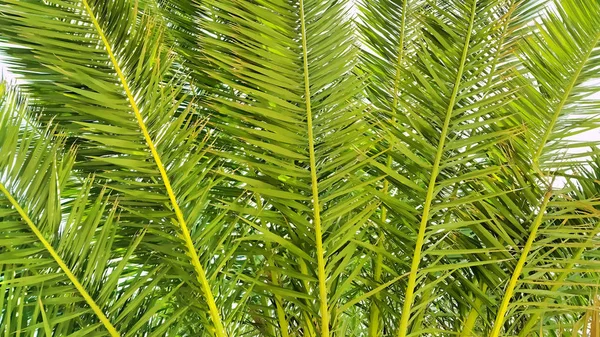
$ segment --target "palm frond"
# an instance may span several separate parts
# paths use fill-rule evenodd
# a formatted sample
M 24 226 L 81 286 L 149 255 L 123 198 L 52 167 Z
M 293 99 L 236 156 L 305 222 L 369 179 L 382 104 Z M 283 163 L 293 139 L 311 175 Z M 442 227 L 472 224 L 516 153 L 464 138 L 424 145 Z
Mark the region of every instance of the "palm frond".
M 354 53 L 347 10 L 341 1 L 303 1 L 287 4 L 270 1 L 255 3 L 209 2 L 203 13 L 214 18 L 206 23 L 207 36 L 202 40 L 201 48 L 214 67 L 207 75 L 222 83 L 221 89 L 209 98 L 208 107 L 215 111 L 214 126 L 230 135 L 228 152 L 222 155 L 240 165 L 231 168 L 245 173 L 233 175 L 227 169 L 223 175 L 239 182 L 243 188 L 255 194 L 257 204 L 265 215 L 259 215 L 253 220 L 246 220 L 256 234 L 250 237 L 256 241 L 264 242 L 269 249 L 256 254 L 272 259 L 270 264 L 278 265 L 279 256 L 291 254 L 297 261 L 286 262 L 288 270 L 284 269 L 266 282 L 275 282 L 272 290 L 284 300 L 299 306 L 319 305 L 297 319 L 302 330 L 311 335 L 329 336 L 330 324 L 338 319 L 334 304 L 340 300 L 335 289 L 349 285 L 354 274 L 347 274 L 355 246 L 344 232 L 360 230 L 374 208 L 370 206 L 366 191 L 361 191 L 363 179 L 351 177 L 367 163 L 367 158 L 356 160 L 356 153 L 367 153 L 366 122 L 363 108 L 351 100 L 362 89 L 362 82 L 352 73 Z M 281 298 L 277 299 L 279 316 L 276 324 L 290 326 L 290 317 L 283 317 Z M 243 124 L 232 124 L 232 120 L 244 120 Z M 316 330 L 312 325 L 313 320 L 320 321 Z M 292 300 L 290 295 L 309 300 Z M 332 27 L 331 22 L 347 22 Z M 235 72 L 223 71 L 232 68 Z
M 162 299 L 147 297 L 152 285 L 166 280 L 157 271 L 147 270 L 138 263 L 137 248 L 144 235 L 144 230 L 132 239 L 126 250 L 116 246 L 119 226 L 118 206 L 111 202 L 105 190 L 96 195 L 91 192 L 93 180 L 80 182 L 72 172 L 75 159 L 75 151 L 64 151 L 64 137 L 54 136 L 49 128 L 40 134 L 40 125 L 27 118 L 25 100 L 10 88 L 3 101 L 0 123 L 0 186 L 2 210 L 2 235 L 11 238 L 0 250 L 2 265 L 2 330 L 8 333 L 16 333 L 32 336 L 40 333 L 42 327 L 47 335 L 77 332 L 81 334 L 104 331 L 111 336 L 121 336 L 127 328 L 151 331 L 159 315 L 155 315 L 158 310 L 167 310 L 170 305 L 168 293 Z M 154 304 L 155 310 L 135 321 L 124 320 L 123 312 L 152 308 Z M 131 282 L 132 277 L 143 272 L 153 275 L 154 281 Z M 135 302 L 131 296 L 136 292 L 140 293 Z
M 20 89 L 0 81 L 0 332 L 8 336 L 96 336 L 325 337 L 440 336 L 585 336 L 597 333 L 597 265 L 599 156 L 597 140 L 581 139 L 598 127 L 597 84 L 600 3 L 582 0 L 192 0 L 0 0 L 0 57 L 17 77 Z
M 598 56 L 599 24 L 597 20 L 598 4 L 594 2 L 569 1 L 565 2 L 553 2 L 554 6 L 546 10 L 537 24 L 536 29 L 522 44 L 519 52 L 524 64 L 523 76 L 535 84 L 525 86 L 521 93 L 518 108 L 528 127 L 528 141 L 532 151 L 532 160 L 535 166 L 545 170 L 556 170 L 574 160 L 582 157 L 578 150 L 595 144 L 587 141 L 573 139 L 577 135 L 597 127 L 595 123 L 595 100 L 589 97 L 598 91 L 598 85 L 592 81 L 598 69 Z
M 12 44 L 7 47 L 8 54 L 19 54 L 13 70 L 26 69 L 22 74 L 28 82 L 25 86 L 37 103 L 45 105 L 42 115 L 47 115 L 68 131 L 69 139 L 78 145 L 80 156 L 87 159 L 76 168 L 95 173 L 106 182 L 109 187 L 120 194 L 120 207 L 139 220 L 132 223 L 134 229 L 142 223 L 153 223 L 147 243 L 159 242 L 165 238 L 164 232 L 172 234 L 171 245 L 180 248 L 160 250 L 177 261 L 188 261 L 197 278 L 195 285 L 204 293 L 210 314 L 218 336 L 225 336 L 222 320 L 195 245 L 191 229 L 196 224 L 187 222 L 186 215 L 198 219 L 197 209 L 206 203 L 200 200 L 206 193 L 189 193 L 196 188 L 204 190 L 211 187 L 210 178 L 205 182 L 198 181 L 212 165 L 204 149 L 205 140 L 200 136 L 202 123 L 190 109 L 182 106 L 181 89 L 173 80 L 166 82 L 170 64 L 169 56 L 162 44 L 163 30 L 160 21 L 149 19 L 147 14 L 138 19 L 138 9 L 151 10 L 151 5 L 140 9 L 128 1 L 98 2 L 85 0 L 53 3 L 39 2 L 6 2 L 3 19 L 9 27 L 6 32 Z M 57 54 L 51 47 L 66 44 L 74 48 L 78 53 Z M 21 18 L 41 16 L 34 24 L 23 24 Z M 39 38 L 30 39 L 22 31 L 39 32 Z M 65 34 L 44 34 L 48 26 Z M 179 152 L 164 154 L 174 143 Z M 140 200 L 142 195 L 155 197 Z M 59 100 L 51 99 L 61 92 Z M 47 85 L 55 87 L 59 90 L 50 90 Z

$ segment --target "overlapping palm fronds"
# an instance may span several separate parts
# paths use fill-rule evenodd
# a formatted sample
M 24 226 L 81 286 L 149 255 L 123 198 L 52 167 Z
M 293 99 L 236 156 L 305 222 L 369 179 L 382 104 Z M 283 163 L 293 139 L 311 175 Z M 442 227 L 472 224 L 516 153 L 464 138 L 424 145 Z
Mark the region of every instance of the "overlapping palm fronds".
M 583 0 L 169 0 L 0 0 L 0 48 L 19 84 L 0 83 L 0 332 L 7 336 L 262 336 L 275 337 L 492 336 L 585 336 L 596 332 L 598 231 L 598 151 L 596 141 L 580 139 L 598 127 L 599 2 Z

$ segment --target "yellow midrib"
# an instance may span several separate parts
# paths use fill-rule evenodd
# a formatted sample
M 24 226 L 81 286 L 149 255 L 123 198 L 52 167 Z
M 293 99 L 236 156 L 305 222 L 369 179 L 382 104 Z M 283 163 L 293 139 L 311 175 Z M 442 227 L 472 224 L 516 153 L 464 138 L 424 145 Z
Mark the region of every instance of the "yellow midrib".
M 473 331 L 476 322 L 478 317 L 481 310 L 482 301 L 479 297 L 475 297 L 474 305 L 471 309 L 463 326 L 459 332 L 458 337 L 474 337 L 475 335 Z M 482 292 L 484 292 L 487 290 L 487 286 L 484 282 L 481 288 Z
M 91 297 L 77 278 L 48 241 L 45 238 L 41 232 L 14 198 L 2 183 L 0 183 L 0 192 L 2 192 L 13 206 L 35 235 L 56 262 L 60 268 L 67 276 L 72 283 L 108 331 L 112 337 L 120 337 L 119 333 L 106 316 L 101 309 Z
M 543 153 L 544 148 L 557 122 L 560 115 L 579 77 L 595 48 L 600 41 L 600 33 L 598 33 L 590 47 L 590 48 L 582 59 L 581 64 L 573 75 L 559 103 L 555 109 L 549 124 L 543 135 L 538 148 L 534 155 L 533 160 L 534 167 L 539 170 L 539 160 Z
M 396 74 L 394 79 L 393 98 L 391 109 L 393 121 L 396 120 L 395 115 L 399 97 L 399 85 L 401 73 L 401 66 L 403 61 L 404 51 L 405 26 L 406 18 L 406 11 L 408 0 L 404 0 L 402 6 L 402 15 L 401 20 L 400 35 L 398 44 L 396 64 Z M 381 334 L 380 321 L 380 312 L 377 304 L 373 301 L 371 304 L 371 311 L 368 336 L 371 337 L 376 337 Z M 378 283 L 381 281 L 383 256 L 378 253 L 376 259 L 374 271 L 374 280 Z M 387 210 L 384 205 L 381 212 L 381 221 L 385 224 L 387 220 Z M 389 193 L 389 181 L 386 179 L 382 190 L 385 196 Z M 379 245 L 383 249 L 383 242 L 384 238 L 382 229 L 380 230 Z M 391 169 L 392 161 L 392 156 L 388 154 L 387 161 L 387 167 Z M 380 294 L 376 294 L 375 297 L 378 298 Z M 393 148 L 390 145 L 390 150 Z
M 545 211 L 552 193 L 548 191 L 544 196 L 538 215 L 537 215 L 526 243 L 521 253 L 520 257 L 509 282 L 502 301 L 496 316 L 492 332 L 488 337 L 498 337 L 501 331 L 502 325 L 503 325 L 506 313 L 515 288 L 524 266 L 528 255 L 531 249 L 539 228 L 542 222 Z
M 416 284 L 417 274 L 421 258 L 421 252 L 429 219 L 429 215 L 434 194 L 435 186 L 444 149 L 446 137 L 463 73 L 467 56 L 474 23 L 477 4 L 477 0 L 473 0 L 469 25 L 464 47 L 452 94 L 448 106 L 433 167 L 424 204 L 423 212 L 416 243 L 408 282 L 397 337 L 406 337 L 408 330 L 410 316 Z
M 215 332 L 218 337 L 226 337 L 226 333 L 207 278 L 206 273 L 201 265 L 188 228 L 182 212 L 178 204 L 165 168 L 154 144 L 150 136 L 140 111 L 133 95 L 127 83 L 126 77 L 123 74 L 105 34 L 102 28 L 99 24 L 91 8 L 86 0 L 82 0 L 86 10 L 104 45 L 108 55 L 122 85 L 142 133 L 147 144 L 156 163 L 172 206 L 181 229 L 182 238 L 185 243 L 186 249 L 193 265 L 197 279 L 200 284 L 205 296 L 211 318 L 215 327 Z
M 598 223 L 585 242 L 584 247 L 579 248 L 573 256 L 568 259 L 571 261 L 578 261 L 586 250 L 586 245 L 591 243 L 594 239 L 598 233 L 600 229 L 600 223 Z M 564 270 L 556 280 L 556 282 L 549 291 L 551 292 L 555 292 L 564 285 L 562 283 L 570 274 L 570 270 L 578 263 L 574 262 L 570 262 L 563 268 Z M 533 327 L 537 322 L 541 315 L 539 312 L 535 312 L 527 319 L 526 323 L 523 328 L 519 334 L 519 337 L 526 337 L 528 333 Z M 552 297 L 547 297 L 544 301 L 544 303 L 548 303 L 552 302 L 556 299 Z
M 302 44 L 305 90 L 305 100 L 307 117 L 307 121 L 309 153 L 313 202 L 313 210 L 317 256 L 318 272 L 319 293 L 321 320 L 321 337 L 329 337 L 329 317 L 327 291 L 325 268 L 324 253 L 322 238 L 322 233 L 318 192 L 318 183 L 316 171 L 316 163 L 314 146 L 311 104 L 311 100 L 307 51 L 307 42 L 305 22 L 304 1 L 299 0 Z

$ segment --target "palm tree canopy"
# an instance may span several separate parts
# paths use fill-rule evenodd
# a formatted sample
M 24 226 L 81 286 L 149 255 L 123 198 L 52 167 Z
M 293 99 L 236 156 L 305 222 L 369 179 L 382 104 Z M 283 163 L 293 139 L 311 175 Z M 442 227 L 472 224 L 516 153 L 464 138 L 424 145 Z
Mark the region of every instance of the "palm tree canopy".
M 452 336 L 597 336 L 600 331 L 598 312 L 600 157 L 597 141 L 586 136 L 600 127 L 600 1 L 589 0 L 0 0 L 0 53 L 17 80 L 0 82 L 0 332 L 7 336 L 215 336 L 315 337 Z

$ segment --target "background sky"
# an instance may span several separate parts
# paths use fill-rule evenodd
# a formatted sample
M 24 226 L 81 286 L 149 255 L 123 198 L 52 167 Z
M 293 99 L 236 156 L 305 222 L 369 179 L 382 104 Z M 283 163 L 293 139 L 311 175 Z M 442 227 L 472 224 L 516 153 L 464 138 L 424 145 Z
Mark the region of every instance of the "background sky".
M 0 78 L 4 79 L 5 80 L 10 80 L 8 81 L 14 80 L 14 76 L 8 72 L 6 65 L 6 59 L 0 52 Z

